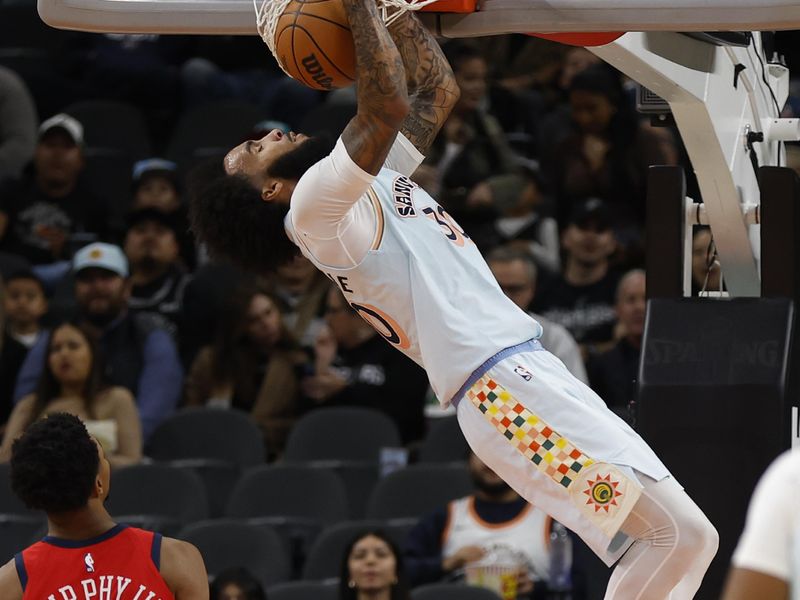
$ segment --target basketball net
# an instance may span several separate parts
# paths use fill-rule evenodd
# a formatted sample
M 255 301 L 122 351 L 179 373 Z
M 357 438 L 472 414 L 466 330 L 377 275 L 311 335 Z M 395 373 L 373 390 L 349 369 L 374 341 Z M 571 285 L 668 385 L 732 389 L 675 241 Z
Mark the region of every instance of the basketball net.
M 253 0 L 256 17 L 257 29 L 261 38 L 268 47 L 282 69 L 287 72 L 276 55 L 275 36 L 278 20 L 292 0 Z M 388 27 L 405 12 L 418 10 L 439 0 L 376 0 L 382 19 Z

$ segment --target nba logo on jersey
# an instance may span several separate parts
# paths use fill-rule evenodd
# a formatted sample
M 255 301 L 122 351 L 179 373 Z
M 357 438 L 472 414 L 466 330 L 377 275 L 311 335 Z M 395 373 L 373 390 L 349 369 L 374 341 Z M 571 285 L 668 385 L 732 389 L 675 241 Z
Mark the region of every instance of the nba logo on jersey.
M 94 560 L 90 552 L 85 554 L 84 561 L 87 573 L 92 573 L 95 571 L 94 566 Z
M 533 375 L 525 367 L 521 365 L 517 365 L 513 371 L 520 376 L 526 381 L 531 381 Z

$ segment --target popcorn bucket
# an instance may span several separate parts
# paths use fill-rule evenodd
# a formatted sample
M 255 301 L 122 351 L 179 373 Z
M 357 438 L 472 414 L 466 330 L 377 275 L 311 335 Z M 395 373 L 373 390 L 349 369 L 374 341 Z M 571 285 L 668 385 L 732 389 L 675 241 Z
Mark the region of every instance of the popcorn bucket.
M 465 571 L 466 581 L 468 585 L 490 589 L 495 592 L 504 600 L 516 600 L 517 596 L 517 585 L 519 570 L 519 566 L 515 565 L 491 564 L 493 565 L 475 564 L 466 566 Z

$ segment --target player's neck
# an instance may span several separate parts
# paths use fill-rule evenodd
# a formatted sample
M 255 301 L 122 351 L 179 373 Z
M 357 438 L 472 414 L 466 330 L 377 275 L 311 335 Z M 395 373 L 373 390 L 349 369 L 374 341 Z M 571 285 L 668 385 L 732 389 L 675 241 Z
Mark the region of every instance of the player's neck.
M 87 540 L 103 534 L 116 525 L 104 507 L 90 507 L 56 515 L 48 515 L 48 535 L 54 537 L 70 540 Z

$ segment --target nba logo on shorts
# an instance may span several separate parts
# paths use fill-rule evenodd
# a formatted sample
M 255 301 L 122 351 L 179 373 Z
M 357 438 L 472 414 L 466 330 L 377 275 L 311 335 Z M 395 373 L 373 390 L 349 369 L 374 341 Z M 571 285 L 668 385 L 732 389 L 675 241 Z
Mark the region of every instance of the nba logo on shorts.
M 87 573 L 92 573 L 95 571 L 94 566 L 94 560 L 90 552 L 85 554 L 84 561 Z
M 521 365 L 517 365 L 514 370 L 514 374 L 515 373 L 520 376 L 526 381 L 530 381 L 532 378 L 532 374 L 525 367 Z

